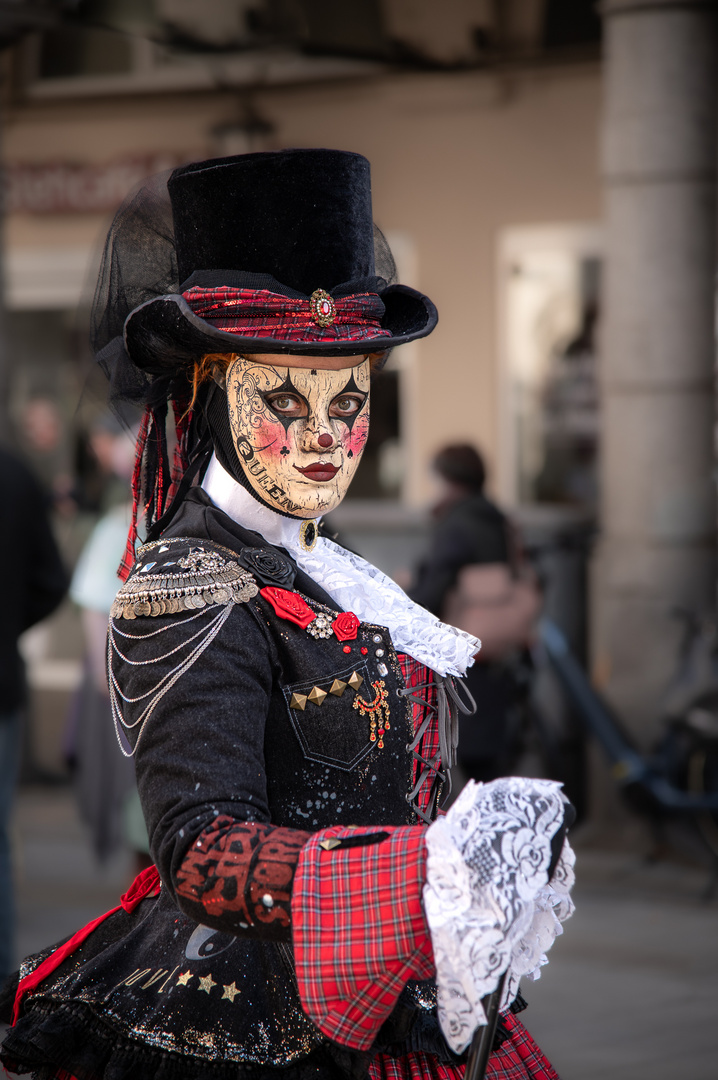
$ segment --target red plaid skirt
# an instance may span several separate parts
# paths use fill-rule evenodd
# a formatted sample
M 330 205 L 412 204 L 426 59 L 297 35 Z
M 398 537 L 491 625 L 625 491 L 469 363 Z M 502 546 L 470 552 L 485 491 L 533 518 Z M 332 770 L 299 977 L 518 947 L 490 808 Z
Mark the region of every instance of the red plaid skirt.
M 502 1022 L 510 1033 L 499 1049 L 490 1055 L 486 1076 L 486 1080 L 560 1080 L 557 1073 L 521 1022 L 512 1013 L 502 1014 Z M 466 1067 L 442 1064 L 434 1056 L 424 1053 L 413 1053 L 401 1058 L 392 1058 L 386 1055 L 378 1055 L 371 1064 L 369 1072 L 371 1080 L 462 1080 Z

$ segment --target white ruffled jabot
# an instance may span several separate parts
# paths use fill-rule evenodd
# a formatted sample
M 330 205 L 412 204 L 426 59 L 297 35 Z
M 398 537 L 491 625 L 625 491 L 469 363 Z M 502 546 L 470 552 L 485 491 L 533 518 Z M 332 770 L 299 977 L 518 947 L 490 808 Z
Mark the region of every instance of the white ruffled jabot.
M 309 552 L 300 543 L 301 520 L 280 515 L 261 503 L 235 480 L 213 455 L 201 486 L 214 504 L 240 525 L 259 533 L 272 545 L 284 548 L 294 559 L 299 567 L 332 597 L 342 611 L 352 611 L 361 621 L 386 626 L 397 651 L 406 653 L 441 675 L 464 676 L 480 646 L 480 641 L 471 635 L 441 621 L 411 600 L 393 580 L 362 558 L 321 536 Z

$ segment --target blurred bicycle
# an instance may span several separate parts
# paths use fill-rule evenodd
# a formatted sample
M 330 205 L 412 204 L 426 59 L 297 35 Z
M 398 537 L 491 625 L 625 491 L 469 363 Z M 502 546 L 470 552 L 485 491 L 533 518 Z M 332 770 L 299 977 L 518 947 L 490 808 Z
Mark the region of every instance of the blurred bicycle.
M 611 775 L 631 808 L 649 821 L 658 835 L 667 821 L 678 821 L 689 826 L 700 839 L 712 865 L 708 896 L 718 890 L 718 637 L 714 621 L 680 611 L 685 627 L 675 674 L 671 682 L 663 714 L 658 718 L 661 731 L 652 754 L 641 753 L 617 713 L 590 684 L 586 673 L 569 648 L 564 634 L 554 622 L 544 618 L 539 625 L 540 646 L 535 652 L 537 664 L 549 663 L 584 729 L 596 739 L 608 759 Z

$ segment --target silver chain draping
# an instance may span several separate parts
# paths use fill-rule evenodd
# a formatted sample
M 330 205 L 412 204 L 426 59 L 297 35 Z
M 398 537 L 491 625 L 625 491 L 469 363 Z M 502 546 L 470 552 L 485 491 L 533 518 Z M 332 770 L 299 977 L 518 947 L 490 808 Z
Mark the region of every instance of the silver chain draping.
M 158 629 L 141 634 L 131 634 L 122 630 L 113 622 L 115 633 L 126 639 L 133 640 L 145 640 L 181 626 L 193 621 L 206 613 L 208 609 L 205 608 L 197 611 L 192 615 L 186 617 L 180 620 L 176 620 L 158 628 Z
M 230 602 L 204 627 L 179 647 L 185 647 L 197 639 L 204 630 L 204 635 L 188 656 L 179 664 L 168 672 L 149 690 L 135 698 L 128 697 L 122 693 L 113 669 L 113 653 L 117 651 L 118 655 L 122 656 L 115 644 L 113 635 L 116 630 L 113 619 L 110 619 L 107 649 L 107 659 L 111 708 L 116 737 L 122 753 L 125 757 L 133 757 L 137 751 L 147 721 L 161 700 L 183 675 L 188 671 L 217 635 L 229 616 L 235 604 Z M 124 720 L 119 699 L 128 704 L 143 700 L 151 695 L 154 695 L 134 722 L 130 724 Z M 127 751 L 123 745 L 122 730 L 129 732 L 135 729 L 139 724 L 140 729 L 134 747 Z M 161 656 L 137 663 L 158 663 L 177 652 L 179 648 L 173 648 Z M 131 635 L 118 631 L 124 637 L 134 637 L 138 639 L 143 635 Z M 153 636 L 159 631 L 154 631 L 146 636 Z M 188 619 L 182 622 L 192 621 Z

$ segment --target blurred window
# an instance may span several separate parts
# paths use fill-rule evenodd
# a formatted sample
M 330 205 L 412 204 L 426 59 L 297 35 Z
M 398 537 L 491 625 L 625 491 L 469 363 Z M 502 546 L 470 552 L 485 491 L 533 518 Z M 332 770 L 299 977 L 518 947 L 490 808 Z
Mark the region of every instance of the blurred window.
M 38 73 L 39 79 L 87 76 L 129 74 L 133 65 L 133 53 L 130 39 L 126 36 L 112 31 L 96 28 L 77 26 L 64 26 L 45 33 L 41 40 L 39 55 Z
M 599 229 L 588 226 L 508 230 L 502 239 L 500 265 L 503 410 L 502 415 L 502 492 L 514 504 L 548 503 L 570 505 L 593 511 L 598 505 L 598 459 L 600 447 L 600 422 L 598 377 L 601 288 L 601 246 Z
M 544 15 L 543 44 L 545 49 L 550 50 L 558 49 L 595 48 L 599 46 L 602 38 L 602 21 L 599 4 L 594 0 L 547 0 Z

